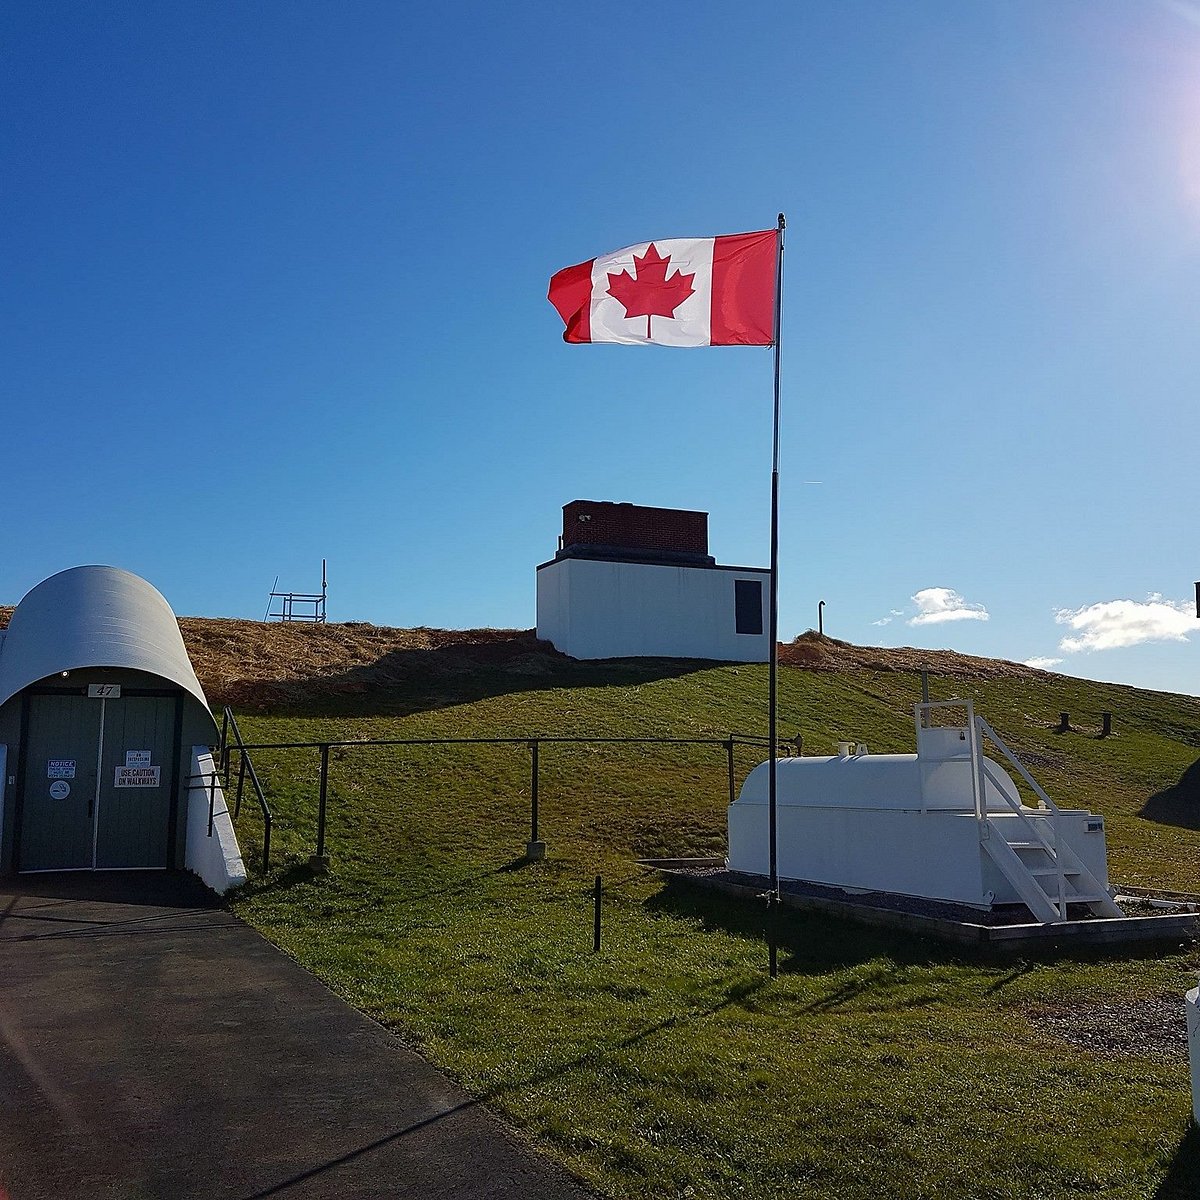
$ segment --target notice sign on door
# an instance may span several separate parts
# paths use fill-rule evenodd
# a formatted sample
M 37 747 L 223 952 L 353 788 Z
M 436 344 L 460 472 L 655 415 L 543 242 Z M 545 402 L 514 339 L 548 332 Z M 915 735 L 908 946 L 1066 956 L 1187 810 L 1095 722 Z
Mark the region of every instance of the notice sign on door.
M 118 788 L 151 787 L 156 788 L 160 786 L 160 767 L 130 767 L 116 766 L 114 786 Z
M 76 760 L 47 760 L 47 779 L 74 779 L 76 774 Z
M 126 750 L 125 755 L 125 767 L 151 767 L 152 753 L 150 750 Z

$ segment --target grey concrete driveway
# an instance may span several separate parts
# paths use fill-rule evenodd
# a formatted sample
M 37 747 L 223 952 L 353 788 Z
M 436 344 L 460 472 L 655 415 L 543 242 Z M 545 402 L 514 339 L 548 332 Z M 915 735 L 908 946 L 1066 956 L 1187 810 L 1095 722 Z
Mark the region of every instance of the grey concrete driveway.
M 33 876 L 0 882 L 0 1200 L 63 1198 L 250 1200 L 257 1197 L 391 1197 L 586 1200 L 591 1194 L 559 1167 L 542 1157 L 387 1031 L 345 1004 L 277 949 L 225 910 L 190 875 Z

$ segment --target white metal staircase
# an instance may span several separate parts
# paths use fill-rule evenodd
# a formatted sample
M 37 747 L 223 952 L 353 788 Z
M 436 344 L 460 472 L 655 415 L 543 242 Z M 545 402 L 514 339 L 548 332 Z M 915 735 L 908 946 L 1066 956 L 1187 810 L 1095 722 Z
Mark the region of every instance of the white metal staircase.
M 1037 919 L 1048 924 L 1069 920 L 1069 905 L 1084 905 L 1096 916 L 1119 918 L 1124 916 L 1102 881 L 1083 862 L 1070 843 L 1058 808 L 1013 752 L 983 717 L 976 714 L 971 701 L 924 703 L 917 706 L 918 729 L 930 720 L 930 710 L 949 707 L 966 708 L 973 797 L 981 846 Z M 1041 806 L 1035 810 L 1024 806 L 1012 796 L 992 764 L 983 755 L 984 738 L 991 742 L 1033 791 Z M 1006 807 L 998 810 L 988 805 L 989 798 L 1000 798 Z

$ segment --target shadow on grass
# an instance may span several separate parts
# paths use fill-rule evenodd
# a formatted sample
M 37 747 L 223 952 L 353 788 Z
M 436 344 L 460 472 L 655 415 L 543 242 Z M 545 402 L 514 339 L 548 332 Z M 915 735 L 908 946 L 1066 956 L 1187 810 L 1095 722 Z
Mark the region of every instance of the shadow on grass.
M 531 865 L 531 861 L 523 855 L 498 866 L 456 879 L 436 888 L 408 894 L 389 894 L 386 899 L 388 906 L 409 904 L 440 896 L 450 895 L 467 891 L 489 878 L 518 872 Z M 236 896 L 240 899 L 279 894 L 295 887 L 331 878 L 328 873 L 315 869 L 308 861 L 291 865 L 276 875 L 263 879 L 252 879 L 240 889 Z
M 1139 812 L 1139 816 L 1155 822 L 1193 830 L 1200 830 L 1200 759 L 1196 759 L 1183 773 L 1177 783 L 1150 797 Z
M 903 965 L 922 966 L 964 960 L 963 951 L 927 939 L 863 925 L 789 907 L 779 907 L 771 918 L 780 955 L 781 973 L 816 973 L 851 967 L 882 957 Z M 739 937 L 766 941 L 770 931 L 765 903 L 706 890 L 684 880 L 668 879 L 661 890 L 646 900 L 646 909 L 698 922 L 706 932 L 716 930 Z
M 730 983 L 722 997 L 710 1005 L 655 1021 L 624 1037 L 599 1044 L 590 1050 L 559 1063 L 548 1066 L 501 1084 L 429 1118 L 416 1122 L 279 1182 L 250 1196 L 245 1200 L 261 1200 L 284 1192 L 405 1138 L 418 1134 L 442 1121 L 481 1105 L 486 1105 L 506 1095 L 529 1088 L 537 1088 L 593 1063 L 601 1062 L 668 1030 L 697 1023 L 734 1006 L 748 1007 L 754 994 L 768 986 L 766 978 Z
M 1191 1124 L 1177 1150 L 1168 1171 L 1154 1195 L 1154 1200 L 1193 1200 L 1200 1195 L 1200 1130 Z
M 691 674 L 726 664 L 709 660 L 646 658 L 581 661 L 565 656 L 527 630 L 485 640 L 467 635 L 436 647 L 391 650 L 372 662 L 355 666 L 339 673 L 292 680 L 244 679 L 211 693 L 214 704 L 229 704 L 239 711 L 293 717 L 404 716 L 471 703 L 501 695 L 566 688 L 628 687 Z
M 765 959 L 770 918 L 780 956 L 780 973 L 814 973 L 854 967 L 882 957 L 899 966 L 924 966 L 954 964 L 1012 968 L 990 990 L 1002 990 L 1036 965 L 1063 961 L 1099 965 L 1144 959 L 1157 961 L 1168 948 L 1178 948 L 1178 935 L 1158 941 L 1131 942 L 1125 945 L 1081 945 L 1068 941 L 1007 949 L 1002 944 L 974 946 L 953 944 L 922 935 L 867 925 L 821 913 L 781 905 L 769 919 L 763 900 L 748 899 L 706 889 L 685 879 L 671 878 L 645 902 L 645 909 L 699 922 L 706 931 L 714 930 L 763 942 Z

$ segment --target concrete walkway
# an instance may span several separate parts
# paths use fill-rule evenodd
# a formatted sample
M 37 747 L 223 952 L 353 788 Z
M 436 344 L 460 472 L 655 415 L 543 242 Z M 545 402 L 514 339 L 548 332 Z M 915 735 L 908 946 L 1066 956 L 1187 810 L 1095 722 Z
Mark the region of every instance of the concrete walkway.
M 591 1194 L 560 1168 L 533 1152 L 499 1121 L 376 1023 L 356 1012 L 247 926 L 224 910 L 188 875 L 145 874 L 32 876 L 0 882 L 0 1200 L 63 1198 L 250 1200 L 259 1197 L 387 1197 L 585 1200 Z

